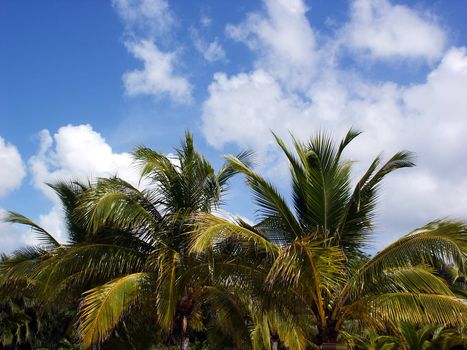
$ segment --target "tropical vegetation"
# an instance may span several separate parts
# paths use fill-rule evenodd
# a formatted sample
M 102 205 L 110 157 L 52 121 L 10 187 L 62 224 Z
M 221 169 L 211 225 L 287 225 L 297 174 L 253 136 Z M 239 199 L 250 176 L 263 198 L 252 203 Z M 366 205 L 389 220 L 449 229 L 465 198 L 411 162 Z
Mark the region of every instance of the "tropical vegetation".
M 228 157 L 218 172 L 195 148 L 192 136 L 188 132 L 173 157 L 141 146 L 132 153 L 142 175 L 138 187 L 117 177 L 101 178 L 85 183 L 75 181 L 50 184 L 62 201 L 69 237 L 66 243 L 57 242 L 54 235 L 18 213 L 8 213 L 7 221 L 32 227 L 40 241 L 38 246 L 24 248 L 2 258 L 0 266 L 0 345 L 4 348 L 69 348 L 73 347 L 115 349 L 295 349 L 336 348 L 339 343 L 354 349 L 448 349 L 465 344 L 467 224 L 461 221 L 437 220 L 409 233 L 372 256 L 368 255 L 370 242 L 376 238 L 374 222 L 379 189 L 385 177 L 394 171 L 414 166 L 412 154 L 404 150 L 385 161 L 378 155 L 359 179 L 352 178 L 352 162 L 344 158 L 346 149 L 360 133 L 351 129 L 338 144 L 325 132 L 319 132 L 306 143 L 293 138 L 291 147 L 274 134 L 277 144 L 289 164 L 291 185 L 290 199 L 284 196 L 273 183 L 254 169 L 251 151 Z M 225 216 L 220 209 L 231 178 L 237 174 L 244 178 L 258 208 L 256 224 Z

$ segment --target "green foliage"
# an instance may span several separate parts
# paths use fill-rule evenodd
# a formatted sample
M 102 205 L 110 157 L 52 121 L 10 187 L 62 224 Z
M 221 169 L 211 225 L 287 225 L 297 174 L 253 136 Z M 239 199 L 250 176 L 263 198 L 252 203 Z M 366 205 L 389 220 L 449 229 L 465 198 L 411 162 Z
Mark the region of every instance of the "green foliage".
M 396 349 L 399 342 L 402 349 L 443 349 L 466 341 L 462 331 L 466 318 L 466 280 L 467 224 L 446 220 L 435 221 L 404 236 L 372 257 L 365 254 L 374 229 L 373 222 L 379 189 L 385 176 L 396 170 L 413 166 L 412 155 L 405 151 L 395 153 L 386 163 L 378 155 L 360 179 L 351 179 L 353 161 L 344 159 L 345 149 L 361 132 L 350 130 L 338 144 L 322 131 L 305 143 L 292 138 L 292 147 L 273 135 L 289 163 L 292 194 L 289 202 L 274 184 L 253 170 L 250 151 L 230 156 L 218 172 L 196 150 L 190 132 L 171 157 L 143 146 L 137 147 L 133 155 L 141 171 L 140 186 L 136 187 L 117 177 L 100 178 L 86 184 L 74 182 L 50 185 L 62 201 L 69 235 L 67 243 L 59 243 L 53 235 L 22 215 L 10 212 L 7 221 L 28 226 L 35 232 L 40 242 L 39 246 L 21 249 L 0 262 L 0 298 L 0 335 L 2 344 L 32 344 L 36 347 L 73 349 L 76 331 L 83 348 L 122 349 L 176 349 L 186 338 L 191 340 L 190 349 L 269 349 L 273 348 L 301 350 L 317 348 L 323 342 L 345 341 L 355 349 Z M 242 173 L 258 207 L 258 224 L 252 225 L 240 219 L 224 219 L 214 214 L 221 204 L 230 178 Z M 59 336 L 50 344 L 42 342 L 53 329 Z M 60 310 L 56 319 L 45 317 L 50 310 Z

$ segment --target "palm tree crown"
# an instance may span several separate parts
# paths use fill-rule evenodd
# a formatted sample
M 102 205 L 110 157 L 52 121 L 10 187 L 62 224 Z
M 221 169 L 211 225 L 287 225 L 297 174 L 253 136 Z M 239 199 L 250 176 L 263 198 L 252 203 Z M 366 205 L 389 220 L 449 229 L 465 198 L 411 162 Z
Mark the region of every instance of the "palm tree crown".
M 345 149 L 360 133 L 351 129 L 338 145 L 327 134 L 319 133 L 306 144 L 294 139 L 294 153 L 275 135 L 275 139 L 289 161 L 292 184 L 292 208 L 273 185 L 240 159 L 230 156 L 228 160 L 234 169 L 244 174 L 259 209 L 259 223 L 253 227 L 235 224 L 208 214 L 198 216 L 198 230 L 192 241 L 191 252 L 204 252 L 222 244 L 223 240 L 243 242 L 254 245 L 266 254 L 261 266 L 268 271 L 263 280 L 265 293 L 276 301 L 275 310 L 285 310 L 284 300 L 290 300 L 290 295 L 316 320 L 315 343 L 335 342 L 339 332 L 355 320 L 382 328 L 386 322 L 398 320 L 412 320 L 416 322 L 435 322 L 445 324 L 463 324 L 466 308 L 465 302 L 455 297 L 444 280 L 434 274 L 435 269 L 453 265 L 465 276 L 466 224 L 455 222 L 435 222 L 405 236 L 370 259 L 364 255 L 373 226 L 378 187 L 385 176 L 395 170 L 413 166 L 412 155 L 405 151 L 396 153 L 384 164 L 380 156 L 376 157 L 360 180 L 351 188 L 351 162 L 342 158 Z M 279 331 L 279 337 L 288 338 L 287 334 Z M 306 348 L 304 339 L 297 348 Z M 264 308 L 263 313 L 271 312 Z

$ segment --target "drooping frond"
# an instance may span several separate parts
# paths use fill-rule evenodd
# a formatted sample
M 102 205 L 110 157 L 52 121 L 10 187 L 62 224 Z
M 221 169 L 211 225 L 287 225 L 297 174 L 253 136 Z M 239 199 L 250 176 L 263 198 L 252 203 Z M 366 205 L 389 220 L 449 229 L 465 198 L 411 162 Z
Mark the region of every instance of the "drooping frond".
M 438 267 L 444 264 L 456 266 L 461 271 L 465 271 L 466 263 L 466 259 L 467 237 L 465 224 L 461 222 L 439 221 L 427 225 L 410 233 L 393 243 L 377 254 L 359 269 L 348 283 L 348 285 L 361 286 L 371 285 L 376 281 L 378 277 L 383 275 L 387 269 L 402 267 L 409 267 L 421 264 L 428 264 L 431 266 Z
M 35 275 L 35 280 L 40 283 L 38 291 L 46 296 L 53 301 L 53 296 L 58 295 L 62 290 L 60 289 L 73 287 L 78 289 L 100 281 L 108 281 L 122 275 L 144 270 L 145 262 L 145 255 L 140 251 L 131 247 L 108 244 L 91 243 L 67 247 L 61 251 L 57 251 L 54 255 L 41 263 Z
M 346 319 L 361 319 L 372 325 L 379 327 L 388 322 L 397 322 L 401 321 L 412 322 L 418 324 L 464 326 L 467 318 L 467 305 L 465 301 L 452 296 L 434 294 L 418 293 L 387 293 L 374 296 L 365 297 L 358 300 L 350 305 L 343 308 L 339 324 Z
M 147 273 L 135 273 L 118 278 L 91 290 L 85 294 L 80 305 L 79 318 L 79 332 L 82 338 L 83 344 L 86 348 L 96 346 L 104 341 L 123 316 L 130 306 L 136 302 L 141 295 L 138 293 L 148 277 Z
M 169 331 L 171 329 L 176 311 L 177 302 L 180 300 L 182 291 L 185 286 L 179 285 L 177 279 L 180 268 L 180 255 L 171 249 L 166 251 L 161 251 L 157 259 L 157 286 L 156 305 L 157 315 L 160 325 L 165 331 Z
M 48 232 L 43 228 L 28 218 L 18 213 L 12 212 L 10 211 L 4 219 L 5 222 L 20 224 L 28 226 L 36 233 L 36 236 L 39 242 L 45 246 L 43 247 L 50 248 L 54 248 L 60 246 L 60 243 Z
M 252 230 L 211 214 L 205 213 L 200 213 L 196 215 L 195 220 L 197 224 L 191 239 L 190 251 L 193 253 L 201 253 L 213 247 L 224 239 L 230 238 L 234 238 L 240 241 L 252 242 L 260 249 L 273 256 L 277 253 L 279 248 L 268 240 L 261 232 Z
M 81 220 L 86 222 L 90 232 L 95 233 L 100 229 L 108 225 L 124 230 L 135 230 L 145 238 L 156 231 L 159 224 L 160 215 L 145 193 L 140 191 L 124 180 L 117 178 L 100 178 L 96 184 L 82 195 L 78 203 L 78 210 Z
M 59 198 L 63 207 L 65 224 L 67 225 L 68 241 L 72 243 L 81 243 L 85 241 L 87 233 L 86 227 L 79 219 L 76 214 L 76 208 L 77 210 L 79 196 L 90 188 L 91 184 L 86 184 L 76 181 L 64 182 L 63 180 L 52 184 L 48 184 L 55 192 Z
M 283 292 L 292 289 L 297 290 L 299 294 L 303 299 L 308 301 L 308 306 L 318 311 L 319 322 L 325 323 L 325 309 L 324 298 L 329 295 L 343 282 L 344 256 L 342 251 L 337 247 L 323 247 L 322 242 L 309 241 L 297 241 L 282 249 L 273 264 L 270 270 L 266 280 L 269 285 L 269 290 Z
M 447 283 L 442 278 L 435 275 L 433 268 L 421 265 L 422 266 L 404 267 L 394 268 L 383 271 L 380 275 L 376 276 L 372 283 L 364 285 L 357 285 L 355 284 L 350 287 L 348 303 L 370 295 L 374 295 L 390 293 L 428 293 L 454 296 Z
M 43 249 L 39 247 L 28 247 L 17 250 L 9 257 L 4 256 L 0 263 L 0 286 L 7 286 L 12 294 L 11 286 L 18 285 L 22 288 L 25 285 L 35 285 L 35 277 L 39 270 L 40 264 L 47 252 Z
M 207 304 L 211 306 L 215 322 L 219 323 L 220 329 L 232 338 L 239 349 L 249 349 L 251 346 L 249 331 L 246 323 L 245 322 L 245 315 L 247 315 L 247 311 L 241 301 L 230 292 L 222 288 L 211 286 L 203 287 L 203 294 L 202 298 Z

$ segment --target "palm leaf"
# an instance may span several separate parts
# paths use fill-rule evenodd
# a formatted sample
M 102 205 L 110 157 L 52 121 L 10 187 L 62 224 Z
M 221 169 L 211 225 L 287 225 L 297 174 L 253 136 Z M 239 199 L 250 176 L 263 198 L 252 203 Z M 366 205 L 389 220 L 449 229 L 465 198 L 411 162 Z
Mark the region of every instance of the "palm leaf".
M 260 219 L 270 218 L 273 217 L 279 219 L 292 237 L 301 237 L 301 229 L 299 224 L 283 198 L 272 184 L 256 173 L 240 160 L 232 156 L 225 157 L 230 163 L 234 169 L 246 176 L 247 183 L 253 192 L 255 201 L 259 207 Z
M 465 301 L 452 296 L 421 293 L 388 293 L 362 298 L 350 305 L 343 308 L 343 312 L 338 323 L 339 325 L 347 318 L 357 318 L 365 320 L 371 324 L 379 327 L 386 322 L 397 322 L 401 321 L 412 322 L 421 324 L 463 326 L 467 317 L 467 305 Z
M 103 342 L 118 323 L 130 306 L 136 303 L 140 294 L 138 293 L 142 285 L 149 276 L 145 273 L 136 273 L 121 277 L 89 291 L 84 296 L 80 306 L 79 317 L 79 331 L 83 344 L 87 348 L 97 345 Z
M 60 243 L 48 232 L 40 226 L 33 221 L 26 217 L 18 213 L 10 211 L 4 219 L 5 222 L 20 224 L 28 226 L 37 234 L 37 239 L 46 247 L 50 247 L 52 248 L 60 246 Z

